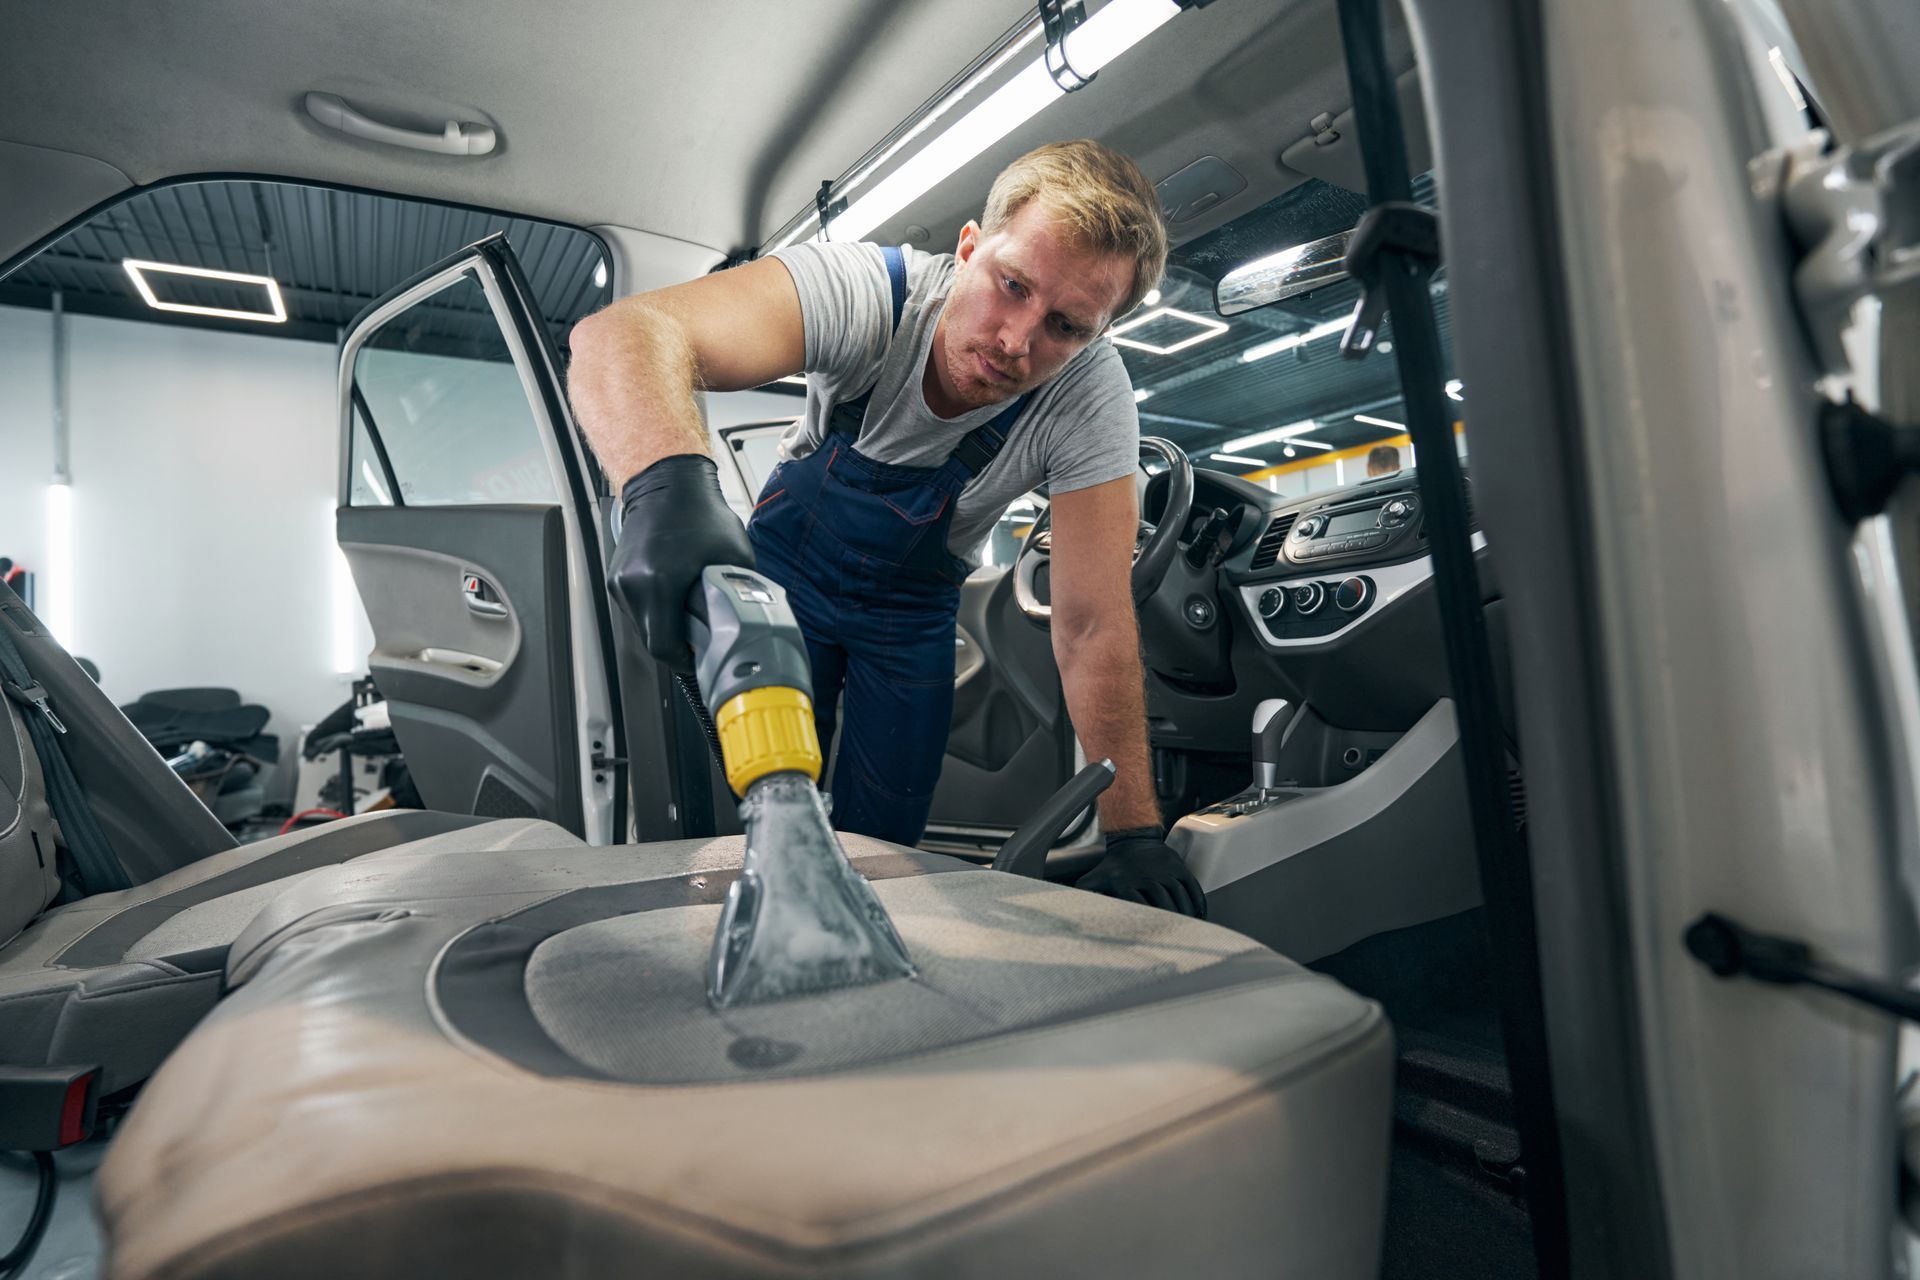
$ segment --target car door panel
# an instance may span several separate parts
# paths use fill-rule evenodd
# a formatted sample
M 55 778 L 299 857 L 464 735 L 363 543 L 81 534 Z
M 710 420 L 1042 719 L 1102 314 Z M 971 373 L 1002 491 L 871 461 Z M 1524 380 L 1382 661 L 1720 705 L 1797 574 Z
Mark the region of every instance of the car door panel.
M 1050 633 L 1029 621 L 1014 603 L 1011 574 L 1003 570 L 995 574 L 976 573 L 962 586 L 957 635 L 955 706 L 941 778 L 935 792 L 928 828 L 937 835 L 967 833 L 983 838 L 1014 829 L 1073 775 L 1076 746 L 1052 652 Z
M 389 704 L 393 729 L 424 801 L 430 808 L 496 817 L 539 816 L 576 831 L 581 827 L 562 522 L 554 506 L 457 507 L 453 508 L 345 508 L 337 516 L 339 540 L 375 630 L 369 668 Z M 488 599 L 475 600 L 469 583 L 484 583 Z

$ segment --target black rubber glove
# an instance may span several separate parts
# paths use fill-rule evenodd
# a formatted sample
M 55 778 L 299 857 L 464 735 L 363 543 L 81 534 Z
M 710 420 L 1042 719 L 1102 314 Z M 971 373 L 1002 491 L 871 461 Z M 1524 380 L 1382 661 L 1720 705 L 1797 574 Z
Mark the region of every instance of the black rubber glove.
M 607 586 L 624 607 L 653 656 L 677 670 L 691 671 L 692 657 L 686 620 L 690 595 L 704 568 L 715 564 L 755 568 L 755 555 L 741 520 L 724 501 L 714 460 L 695 453 L 662 458 L 628 481 L 622 491 L 622 523 L 607 575 Z
M 1111 832 L 1106 837 L 1107 855 L 1075 883 L 1079 888 L 1174 911 L 1205 920 L 1207 915 L 1206 896 L 1180 856 L 1165 843 L 1163 831 L 1159 826 Z

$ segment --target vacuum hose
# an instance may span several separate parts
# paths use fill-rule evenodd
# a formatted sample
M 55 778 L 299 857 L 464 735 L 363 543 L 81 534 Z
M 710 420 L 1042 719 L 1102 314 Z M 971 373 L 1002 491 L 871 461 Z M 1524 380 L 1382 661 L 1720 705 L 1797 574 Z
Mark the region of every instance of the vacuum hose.
M 707 567 L 689 602 L 697 681 L 718 733 L 727 782 L 740 799 L 747 844 L 744 865 L 725 902 L 709 958 L 708 997 L 716 1008 L 767 1001 L 913 975 L 915 969 L 890 919 L 866 880 L 851 866 L 829 823 L 826 804 L 816 785 L 823 765 L 811 697 L 810 669 L 805 643 L 781 587 L 757 573 L 733 566 Z

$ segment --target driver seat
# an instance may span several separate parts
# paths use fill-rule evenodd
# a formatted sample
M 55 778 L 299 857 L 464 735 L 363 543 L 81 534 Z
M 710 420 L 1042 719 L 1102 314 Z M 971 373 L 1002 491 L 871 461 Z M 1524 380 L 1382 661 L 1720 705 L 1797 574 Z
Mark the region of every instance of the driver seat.
M 311 874 L 267 905 L 231 947 L 226 997 L 155 1075 L 111 1148 L 96 1183 L 116 1278 L 675 1275 L 686 1277 L 976 1277 L 1064 1272 L 1122 1277 L 1291 1275 L 1356 1280 L 1377 1275 L 1389 1144 L 1393 1043 L 1379 1006 L 1237 934 L 1202 922 L 861 837 L 842 839 L 886 906 L 921 970 L 916 978 L 714 1013 L 704 999 L 704 963 L 722 900 L 742 861 L 741 837 L 468 856 L 405 846 Z

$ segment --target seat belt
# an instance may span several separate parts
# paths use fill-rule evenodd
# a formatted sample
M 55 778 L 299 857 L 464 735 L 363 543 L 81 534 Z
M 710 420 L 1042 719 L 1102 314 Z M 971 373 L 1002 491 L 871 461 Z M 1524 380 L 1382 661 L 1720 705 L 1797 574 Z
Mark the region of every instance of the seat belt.
M 1550 1073 L 1528 850 L 1512 819 L 1504 740 L 1462 475 L 1443 387 L 1443 363 L 1429 283 L 1441 257 L 1434 212 L 1413 203 L 1396 87 L 1386 56 L 1380 0 L 1339 0 L 1340 26 L 1370 204 L 1348 247 L 1347 269 L 1365 288 L 1340 347 L 1345 357 L 1358 360 L 1371 351 L 1383 312 L 1393 315 L 1395 357 L 1405 401 L 1407 430 L 1412 441 L 1459 733 L 1493 960 L 1496 987 L 1539 1275 L 1548 1280 L 1568 1275 L 1569 1247 L 1562 1160 Z
M 35 680 L 6 628 L 0 625 L 0 691 L 23 707 L 25 719 L 45 781 L 48 800 L 69 855 L 68 865 L 61 868 L 62 878 L 78 898 L 128 887 L 132 884 L 97 820 L 59 741 L 68 731 L 51 706 L 49 693 Z

